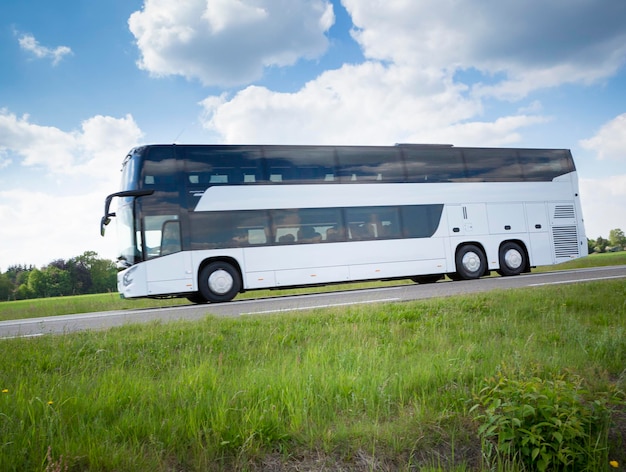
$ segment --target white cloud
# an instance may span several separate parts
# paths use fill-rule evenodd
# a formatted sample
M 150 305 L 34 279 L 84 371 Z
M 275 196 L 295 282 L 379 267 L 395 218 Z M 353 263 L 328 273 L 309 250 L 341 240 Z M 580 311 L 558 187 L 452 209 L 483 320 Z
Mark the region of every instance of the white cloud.
M 205 127 L 226 142 L 322 142 L 333 143 L 452 142 L 458 145 L 511 145 L 521 140 L 520 129 L 547 121 L 539 101 L 511 116 L 500 116 L 492 122 L 481 119 L 485 99 L 519 100 L 539 89 L 570 83 L 588 84 L 613 74 L 626 60 L 626 11 L 619 2 L 611 2 L 600 10 L 589 0 L 574 3 L 558 2 L 547 5 L 542 0 L 531 0 L 523 3 L 507 0 L 483 7 L 470 0 L 428 0 L 413 2 L 406 0 L 382 3 L 378 0 L 342 0 L 355 25 L 352 34 L 370 60 L 362 64 L 325 72 L 294 93 L 277 93 L 263 87 L 251 86 L 233 95 L 212 96 L 203 101 Z M 459 71 L 476 70 L 471 83 L 464 84 Z
M 600 179 L 580 179 L 581 200 L 583 208 L 583 214 L 587 231 L 587 237 L 594 239 L 600 236 L 608 238 L 610 230 L 618 228 L 626 231 L 626 207 L 623 202 L 626 201 L 626 174 Z
M 99 185 L 95 182 L 93 192 L 60 196 L 45 191 L 37 192 L 22 190 L 0 190 L 0 235 L 2 242 L 0 246 L 0 270 L 5 271 L 9 266 L 17 264 L 33 264 L 40 267 L 60 258 L 67 259 L 77 256 L 88 250 L 95 250 L 102 258 L 115 259 L 115 234 L 109 235 L 105 238 L 100 237 L 99 222 L 103 212 L 104 196 L 116 190 Z
M 222 136 L 225 142 L 368 144 L 392 144 L 398 142 L 452 143 L 458 145 L 503 145 L 519 141 L 519 128 L 546 121 L 542 117 L 522 114 L 498 119 L 494 122 L 470 122 L 482 112 L 481 102 L 466 96 L 466 87 L 451 82 L 443 72 L 426 71 L 408 67 L 390 66 L 386 67 L 376 61 L 354 66 L 345 66 L 338 70 L 326 72 L 295 93 L 276 93 L 262 87 L 250 86 L 228 100 L 226 95 L 208 97 L 202 104 L 205 110 L 204 124 L 208 129 Z
M 589 139 L 583 140 L 580 143 L 582 147 L 596 153 L 599 159 L 609 159 L 626 161 L 626 113 L 624 113 L 602 126 L 595 136 Z
M 46 47 L 40 45 L 33 35 L 25 34 L 18 39 L 20 47 L 24 50 L 28 51 L 35 55 L 35 57 L 42 59 L 51 57 L 53 65 L 56 65 L 62 60 L 64 56 L 72 54 L 72 50 L 66 46 L 59 46 L 53 49 Z
M 20 118 L 6 110 L 0 110 L 0 149 L 8 150 L 23 158 L 22 165 L 29 167 L 45 168 L 50 173 L 71 175 L 82 174 L 93 176 L 109 171 L 112 161 L 120 162 L 121 156 L 136 144 L 142 133 L 130 115 L 120 119 L 101 116 L 95 116 L 82 123 L 81 131 L 66 132 L 54 127 L 38 125 L 30 122 L 30 118 L 27 114 Z
M 41 266 L 55 259 L 77 256 L 88 250 L 95 250 L 103 257 L 114 258 L 114 234 L 102 239 L 99 233 L 99 221 L 102 215 L 105 196 L 118 190 L 122 160 L 130 148 L 136 145 L 142 134 L 130 114 L 123 118 L 95 116 L 82 123 L 80 130 L 66 132 L 57 128 L 32 124 L 28 116 L 19 118 L 5 110 L 0 110 L 0 148 L 6 154 L 13 156 L 13 162 L 5 172 L 12 172 L 11 166 L 21 164 L 20 176 L 37 184 L 29 189 L 22 188 L 18 181 L 13 189 L 11 179 L 4 176 L 0 193 L 0 265 L 4 271 L 9 265 L 23 263 Z M 19 256 L 28 260 L 17 260 Z
M 206 85 L 232 85 L 248 83 L 261 77 L 264 67 L 293 65 L 300 58 L 316 58 L 325 52 L 329 43 L 325 34 L 335 21 L 332 6 L 327 0 L 257 0 L 245 2 L 241 0 L 193 0 L 182 2 L 175 0 L 144 0 L 143 9 L 132 14 L 129 19 L 129 27 L 136 39 L 141 55 L 138 66 L 157 76 L 176 75 L 198 79 Z
M 566 83 L 589 83 L 612 75 L 626 60 L 626 10 L 620 0 L 608 0 L 600 8 L 591 0 L 582 0 L 577 2 L 532 0 L 521 2 L 514 0 L 482 3 L 471 0 L 426 0 L 414 2 L 408 0 L 382 3 L 378 0 L 342 0 L 352 17 L 355 25 L 353 35 L 369 58 L 422 67 L 426 65 L 450 71 L 473 68 L 485 74 L 484 83 L 477 86 L 476 93 L 504 99 L 518 99 L 539 88 L 551 87 Z M 493 83 L 495 73 L 501 74 L 503 78 Z

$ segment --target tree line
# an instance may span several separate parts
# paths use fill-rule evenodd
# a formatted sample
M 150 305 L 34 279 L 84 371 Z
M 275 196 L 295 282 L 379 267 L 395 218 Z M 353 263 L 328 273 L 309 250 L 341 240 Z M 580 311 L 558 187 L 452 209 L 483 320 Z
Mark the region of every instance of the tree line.
M 17 300 L 72 295 L 103 293 L 116 291 L 116 278 L 117 270 L 113 261 L 99 258 L 97 253 L 93 251 L 87 251 L 81 255 L 67 260 L 58 259 L 39 269 L 32 265 L 12 265 L 4 273 L 0 273 L 0 301 Z
M 617 228 L 610 231 L 608 240 L 600 236 L 596 239 L 588 239 L 588 247 L 589 253 L 599 253 L 621 251 L 626 248 L 626 236 L 622 230 Z

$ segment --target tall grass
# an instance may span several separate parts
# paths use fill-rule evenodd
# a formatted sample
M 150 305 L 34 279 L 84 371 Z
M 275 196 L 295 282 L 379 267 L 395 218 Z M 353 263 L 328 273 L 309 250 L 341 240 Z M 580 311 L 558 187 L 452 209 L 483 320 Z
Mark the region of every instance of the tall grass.
M 480 444 L 469 408 L 480 385 L 505 365 L 548 375 L 570 372 L 580 376 L 591 393 L 626 388 L 626 286 L 622 280 L 551 288 L 525 289 L 398 304 L 319 310 L 303 313 L 233 319 L 209 317 L 203 321 L 129 326 L 96 333 L 89 332 L 2 341 L 4 356 L 0 371 L 0 471 L 54 470 L 126 471 L 269 470 L 488 470 L 481 457 Z M 607 457 L 624 463 L 626 453 L 614 446 Z M 522 470 L 509 463 L 499 470 Z

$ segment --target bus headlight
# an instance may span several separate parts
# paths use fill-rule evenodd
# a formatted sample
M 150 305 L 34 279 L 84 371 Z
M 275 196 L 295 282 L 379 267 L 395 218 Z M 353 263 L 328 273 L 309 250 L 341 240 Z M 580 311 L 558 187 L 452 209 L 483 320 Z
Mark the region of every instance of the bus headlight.
M 122 280 L 123 284 L 124 287 L 128 287 L 133 282 L 133 278 L 132 276 L 135 271 L 138 267 L 130 267 L 123 276 Z

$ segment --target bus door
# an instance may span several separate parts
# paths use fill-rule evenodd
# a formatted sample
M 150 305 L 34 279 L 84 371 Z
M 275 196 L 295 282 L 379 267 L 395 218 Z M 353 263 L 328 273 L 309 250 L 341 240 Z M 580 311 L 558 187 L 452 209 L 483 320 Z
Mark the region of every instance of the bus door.
M 194 284 L 191 257 L 189 251 L 182 251 L 182 243 L 180 222 L 175 214 L 144 216 L 143 221 L 143 252 L 146 258 L 146 275 L 148 295 L 157 295 L 167 293 L 186 293 L 194 290 Z

